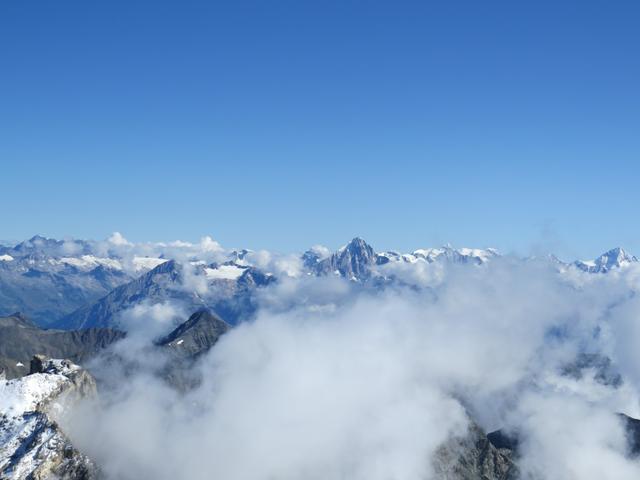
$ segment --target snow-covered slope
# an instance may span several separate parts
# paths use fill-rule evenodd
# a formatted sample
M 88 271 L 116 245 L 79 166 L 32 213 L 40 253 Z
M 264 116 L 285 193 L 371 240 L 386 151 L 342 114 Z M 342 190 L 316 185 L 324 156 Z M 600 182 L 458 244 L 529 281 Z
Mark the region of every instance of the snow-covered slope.
M 0 478 L 18 480 L 55 478 L 60 479 L 89 479 L 97 477 L 97 470 L 92 461 L 76 450 L 54 419 L 55 413 L 71 406 L 74 401 L 87 395 L 95 395 L 95 383 L 91 376 L 79 367 L 65 360 L 49 360 L 42 357 L 34 357 L 31 374 L 20 378 L 0 382 Z
M 483 264 L 500 255 L 498 251 L 492 248 L 484 249 L 461 248 L 456 249 L 448 245 L 438 248 L 428 248 L 416 250 L 409 254 L 403 254 L 391 251 L 377 254 L 377 263 L 381 265 L 390 262 L 397 261 L 401 261 L 409 263 L 415 263 L 421 261 L 432 263 L 439 261 L 445 261 L 457 263 Z

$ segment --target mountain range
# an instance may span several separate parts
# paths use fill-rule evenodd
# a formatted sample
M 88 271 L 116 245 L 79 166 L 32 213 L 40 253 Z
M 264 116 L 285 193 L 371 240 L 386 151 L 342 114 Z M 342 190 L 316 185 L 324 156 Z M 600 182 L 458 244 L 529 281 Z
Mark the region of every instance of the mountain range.
M 99 465 L 74 447 L 48 410 L 64 395 L 95 396 L 97 389 L 89 361 L 105 350 L 105 366 L 120 362 L 130 369 L 132 360 L 116 348 L 135 334 L 128 330 L 127 314 L 131 309 L 168 303 L 176 307 L 169 332 L 148 341 L 143 350 L 159 360 L 154 373 L 179 392 L 189 392 L 202 382 L 203 369 L 197 367 L 205 354 L 235 326 L 252 318 L 270 288 L 288 288 L 288 282 L 325 280 L 345 286 L 376 291 L 392 286 L 415 286 L 398 272 L 423 268 L 480 268 L 504 258 L 496 249 L 453 248 L 449 245 L 403 253 L 392 251 L 377 252 L 361 238 L 355 238 L 334 252 L 316 246 L 299 255 L 287 256 L 247 250 L 199 249 L 191 245 L 147 246 L 141 251 L 121 242 L 112 245 L 72 240 L 56 240 L 36 237 L 13 246 L 0 247 L 0 369 L 0 478 L 100 478 Z M 471 479 L 502 480 L 519 478 L 519 447 L 522 440 L 513 431 L 484 432 L 471 415 L 469 426 L 464 435 L 452 437 L 438 448 L 432 462 L 436 478 L 455 480 Z M 609 358 L 601 355 L 581 353 L 558 372 L 566 381 L 592 377 L 594 383 L 615 390 L 624 389 L 623 377 Z M 590 261 L 563 262 L 553 256 L 541 259 L 560 274 L 570 272 L 582 276 L 609 275 L 638 263 L 639 259 L 617 247 Z M 620 413 L 620 419 L 627 432 L 628 451 L 636 457 L 640 451 L 640 421 Z
M 0 247 L 0 316 L 20 311 L 40 327 L 70 329 L 101 327 L 122 327 L 122 315 L 128 308 L 145 303 L 152 304 L 171 301 L 182 307 L 186 315 L 203 308 L 213 311 L 231 325 L 252 317 L 257 307 L 256 293 L 284 277 L 323 276 L 337 277 L 371 288 L 405 281 L 397 277 L 397 268 L 409 269 L 431 264 L 480 266 L 500 258 L 500 253 L 494 249 L 453 248 L 449 245 L 438 248 L 418 249 L 410 253 L 391 251 L 377 252 L 361 238 L 355 238 L 335 252 L 316 247 L 298 255 L 284 257 L 270 254 L 272 262 L 263 262 L 264 253 L 244 249 L 227 251 L 221 248 L 199 248 L 187 243 L 146 245 L 142 249 L 125 242 L 104 243 L 79 240 L 56 240 L 37 236 L 12 246 Z M 590 261 L 563 262 L 552 256 L 550 263 L 560 270 L 571 270 L 593 274 L 606 273 L 638 262 L 638 258 L 619 248 L 615 248 Z M 286 269 L 279 265 L 288 261 Z

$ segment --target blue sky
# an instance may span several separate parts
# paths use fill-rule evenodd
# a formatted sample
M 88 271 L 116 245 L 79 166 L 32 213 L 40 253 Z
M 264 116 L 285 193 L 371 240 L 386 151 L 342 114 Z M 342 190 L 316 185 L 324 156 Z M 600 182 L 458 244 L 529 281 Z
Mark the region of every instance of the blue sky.
M 56 237 L 103 238 L 117 229 L 133 240 L 194 240 L 208 233 L 225 245 L 298 251 L 316 242 L 336 247 L 358 234 L 379 248 L 409 249 L 448 242 L 460 246 L 495 246 L 505 251 L 553 250 L 569 257 L 590 257 L 619 244 L 640 254 L 640 230 L 636 215 L 640 197 L 640 4 L 636 1 L 523 2 L 337 1 L 121 1 L 60 1 L 3 2 L 0 6 L 0 162 L 4 205 L 0 238 L 19 239 L 38 233 Z

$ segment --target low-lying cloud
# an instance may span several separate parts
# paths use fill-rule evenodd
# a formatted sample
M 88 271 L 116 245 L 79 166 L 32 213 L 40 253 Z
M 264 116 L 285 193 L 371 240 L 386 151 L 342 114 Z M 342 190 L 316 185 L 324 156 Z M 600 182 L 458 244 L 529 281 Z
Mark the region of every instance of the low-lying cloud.
M 463 436 L 472 421 L 489 431 L 500 427 L 517 432 L 522 440 L 519 464 L 525 478 L 566 480 L 639 478 L 640 466 L 628 456 L 625 432 L 616 412 L 638 415 L 638 327 L 637 272 L 631 267 L 615 274 L 562 276 L 544 263 L 514 261 L 506 257 L 483 267 L 461 266 L 424 273 L 425 283 L 418 289 L 392 288 L 373 294 L 343 280 L 327 277 L 288 278 L 266 288 L 259 297 L 260 307 L 256 319 L 233 328 L 196 366 L 204 381 L 195 389 L 181 395 L 165 384 L 144 361 L 136 374 L 106 382 L 99 401 L 82 405 L 66 423 L 74 442 L 99 462 L 108 478 L 207 479 L 423 480 L 433 478 L 432 459 L 439 446 L 452 436 Z M 580 375 L 566 376 L 562 370 L 582 353 L 606 355 L 622 375 L 622 385 L 608 385 L 599 380 L 595 370 L 587 368 Z M 174 324 L 168 320 L 176 312 L 170 304 L 144 312 L 158 328 L 147 330 L 157 336 Z M 148 344 L 126 340 L 119 347 L 119 354 L 133 358 L 150 355 Z M 99 376 L 122 373 L 96 366 Z M 152 365 L 168 360 L 154 355 Z M 140 323 L 140 311 L 128 318 Z

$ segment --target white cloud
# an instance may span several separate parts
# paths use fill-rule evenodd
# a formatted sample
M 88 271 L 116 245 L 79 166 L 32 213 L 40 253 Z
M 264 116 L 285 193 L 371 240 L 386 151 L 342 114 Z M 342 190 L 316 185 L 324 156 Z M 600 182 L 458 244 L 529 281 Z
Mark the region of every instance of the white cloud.
M 104 403 L 84 416 L 80 409 L 70 426 L 74 441 L 102 464 L 109 478 L 215 478 L 270 479 L 390 479 L 422 480 L 430 478 L 431 457 L 442 441 L 465 430 L 468 414 L 488 430 L 504 426 L 518 430 L 523 440 L 522 470 L 543 479 L 636 479 L 639 465 L 625 457 L 625 435 L 615 413 L 637 411 L 639 373 L 637 320 L 640 304 L 630 292 L 633 282 L 624 276 L 592 276 L 588 281 L 563 278 L 548 266 L 505 259 L 480 268 L 465 266 L 444 269 L 435 277 L 426 276 L 428 288 L 392 290 L 376 294 L 341 279 L 329 277 L 284 277 L 257 295 L 261 309 L 256 320 L 234 328 L 196 366 L 204 383 L 183 397 L 154 377 L 151 366 L 125 380 L 116 378 L 119 388 L 105 392 Z M 580 378 L 563 377 L 560 372 L 581 351 L 608 354 L 625 374 L 625 383 L 618 389 L 598 382 L 595 370 L 588 368 Z M 178 310 L 167 304 L 132 311 L 128 320 L 139 326 L 148 315 L 152 325 L 139 331 L 168 331 Z M 128 343 L 128 354 L 135 358 L 152 356 L 144 365 L 163 363 L 142 344 Z M 262 256 L 266 264 L 273 265 L 273 257 Z
M 200 249 L 204 252 L 219 252 L 223 250 L 220 244 L 209 236 L 206 236 L 201 239 L 200 244 Z
M 126 239 L 120 232 L 114 232 L 108 239 L 107 241 L 112 244 L 116 246 L 132 246 L 133 244 Z

